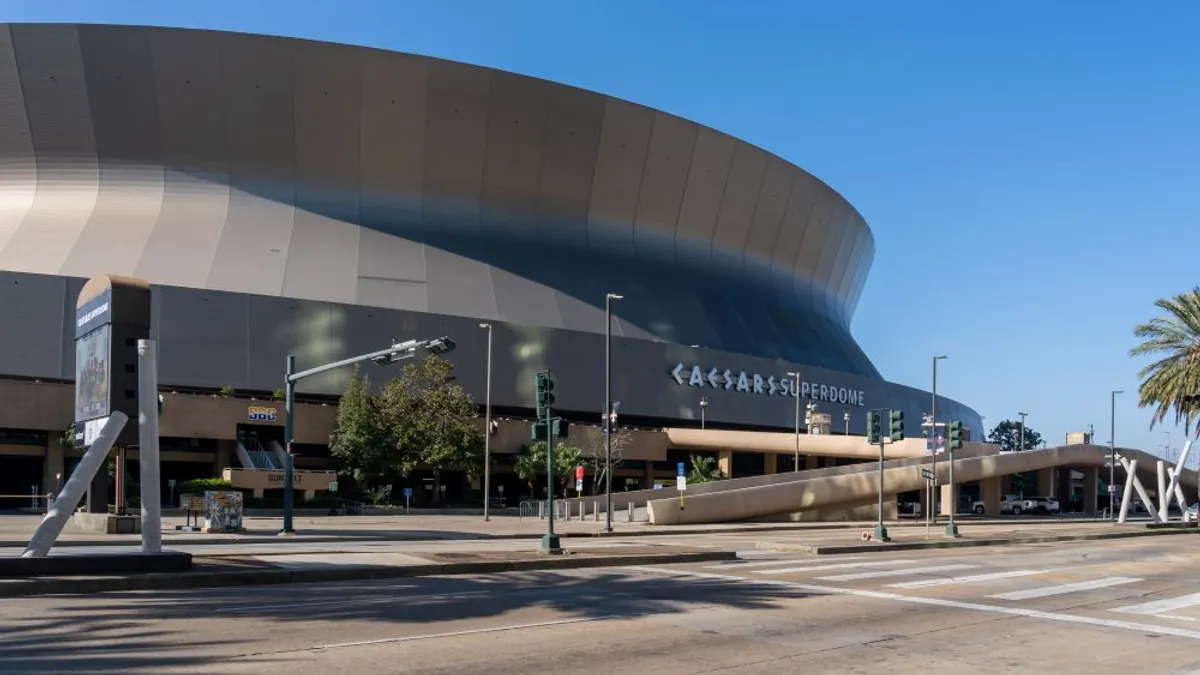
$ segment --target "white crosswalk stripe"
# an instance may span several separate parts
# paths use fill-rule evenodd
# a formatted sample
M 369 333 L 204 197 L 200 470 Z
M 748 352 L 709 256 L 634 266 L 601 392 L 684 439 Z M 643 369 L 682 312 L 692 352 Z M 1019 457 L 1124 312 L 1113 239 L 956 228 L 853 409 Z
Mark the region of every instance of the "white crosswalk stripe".
M 817 579 L 827 581 L 853 581 L 878 578 L 891 577 L 963 570 L 976 568 L 976 565 L 962 564 L 949 564 L 905 569 L 867 572 L 854 573 L 839 575 L 816 577 Z
M 750 562 L 732 561 L 721 564 L 705 566 L 704 569 L 718 569 L 728 571 L 734 571 L 744 569 L 767 567 L 772 567 L 786 565 L 795 565 L 804 563 L 806 559 L 794 558 L 787 558 L 783 559 L 775 558 L 774 559 L 756 560 Z M 850 556 L 844 557 L 838 556 L 838 560 L 858 560 L 867 556 Z
M 1143 579 L 1127 577 L 1108 577 L 1102 579 L 1040 587 L 997 594 L 986 596 L 990 598 L 1012 601 L 1025 600 L 1099 589 L 1143 581 Z
M 934 579 L 929 579 L 888 584 L 888 587 L 913 589 L 934 587 L 959 584 L 966 584 L 989 581 L 1030 576 L 1045 573 L 1045 570 L 1016 570 L 1011 571 Z
M 778 569 L 756 570 L 752 573 L 767 575 L 777 575 L 806 572 L 869 567 L 883 567 L 892 565 L 907 564 L 917 562 L 913 560 L 892 560 L 890 561 L 874 561 L 854 563 L 844 563 L 801 566 Z
M 1121 613 L 1145 615 L 1161 615 L 1200 604 L 1200 593 L 1194 593 L 1172 598 L 1168 598 L 1145 603 L 1116 608 L 1110 611 Z

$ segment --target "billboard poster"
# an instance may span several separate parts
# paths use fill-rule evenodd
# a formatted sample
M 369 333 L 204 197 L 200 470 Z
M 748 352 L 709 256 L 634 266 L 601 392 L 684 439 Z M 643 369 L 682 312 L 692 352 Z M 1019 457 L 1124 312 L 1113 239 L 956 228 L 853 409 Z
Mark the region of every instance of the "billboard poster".
M 75 417 L 78 422 L 107 416 L 109 412 L 109 402 L 111 369 L 110 364 L 111 359 L 110 342 L 111 325 L 105 325 L 76 340 L 76 408 Z

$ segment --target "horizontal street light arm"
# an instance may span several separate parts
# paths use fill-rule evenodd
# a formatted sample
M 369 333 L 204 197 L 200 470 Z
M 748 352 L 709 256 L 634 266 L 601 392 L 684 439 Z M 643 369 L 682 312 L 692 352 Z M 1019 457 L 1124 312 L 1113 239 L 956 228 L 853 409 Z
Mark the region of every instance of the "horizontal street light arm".
M 293 383 L 299 380 L 321 374 L 328 371 L 366 361 L 375 361 L 383 365 L 412 357 L 420 349 L 424 349 L 434 354 L 445 353 L 454 349 L 455 343 L 448 337 L 442 337 L 426 340 L 410 340 L 400 343 L 396 343 L 385 349 L 316 367 L 293 374 L 286 379 Z

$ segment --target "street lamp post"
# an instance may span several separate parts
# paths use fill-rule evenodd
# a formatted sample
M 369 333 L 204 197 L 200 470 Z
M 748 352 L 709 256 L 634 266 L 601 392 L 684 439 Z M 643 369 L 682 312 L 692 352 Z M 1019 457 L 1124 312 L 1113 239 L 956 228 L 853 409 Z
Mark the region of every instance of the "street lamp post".
M 937 423 L 937 373 L 938 361 L 948 358 L 944 355 L 933 355 L 932 361 L 931 423 L 930 440 L 931 439 L 933 483 L 931 490 L 929 511 L 927 515 L 927 522 L 937 523 L 938 486 L 937 475 L 938 436 Z
M 795 398 L 795 435 L 794 458 L 794 472 L 800 472 L 800 466 L 799 460 L 800 454 L 800 399 L 801 395 L 800 380 L 800 374 L 797 370 L 796 372 L 788 372 L 787 375 L 794 378 L 793 389 L 793 394 Z
M 849 411 L 844 411 L 843 417 L 844 425 L 844 435 L 849 436 L 850 433 L 849 430 L 850 421 L 851 417 Z
M 611 304 L 613 300 L 621 300 L 625 296 L 615 293 L 606 293 L 605 300 L 605 416 L 611 415 L 612 411 L 611 384 L 611 331 L 612 319 Z M 605 476 L 606 532 L 612 532 L 612 461 L 611 457 L 612 441 L 612 430 L 611 424 L 605 437 Z
M 492 344 L 493 328 L 490 323 L 480 323 L 479 327 L 487 332 L 486 380 L 485 389 L 485 456 L 484 479 L 484 522 L 490 521 L 489 509 L 490 505 L 490 469 L 491 465 L 490 452 L 491 420 L 491 402 L 490 397 L 492 373 Z
M 282 535 L 294 534 L 293 521 L 294 481 L 294 429 L 295 383 L 302 379 L 322 374 L 332 370 L 370 360 L 380 365 L 386 365 L 413 357 L 419 349 L 434 354 L 442 354 L 453 350 L 456 344 L 449 336 L 425 340 L 409 340 L 402 343 L 393 343 L 389 348 L 323 365 L 295 373 L 295 355 L 287 355 L 285 382 L 285 399 L 284 442 L 286 450 L 284 472 L 284 507 Z
M 1116 462 L 1115 455 L 1115 396 L 1124 392 L 1121 390 L 1112 390 L 1110 393 L 1110 454 L 1109 461 L 1110 467 L 1109 496 L 1110 508 L 1110 520 L 1116 521 L 1115 502 L 1115 466 Z
M 705 412 L 708 405 L 708 401 L 707 397 L 702 397 L 699 402 L 701 413 L 701 430 L 705 429 Z
M 1025 420 L 1029 413 L 1021 412 L 1017 413 L 1021 419 L 1019 431 L 1019 436 L 1017 450 L 1020 451 L 1024 451 L 1024 438 L 1026 425 Z

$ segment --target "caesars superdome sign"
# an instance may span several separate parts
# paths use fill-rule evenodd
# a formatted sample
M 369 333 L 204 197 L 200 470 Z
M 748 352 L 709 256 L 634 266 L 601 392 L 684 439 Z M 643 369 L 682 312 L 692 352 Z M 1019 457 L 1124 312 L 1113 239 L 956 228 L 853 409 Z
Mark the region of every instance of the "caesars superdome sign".
M 671 376 L 680 386 L 707 387 L 757 395 L 780 396 L 797 396 L 825 402 L 859 406 L 865 406 L 864 391 L 847 387 L 801 380 L 798 393 L 794 377 L 769 375 L 764 378 L 761 374 L 714 368 L 707 369 L 695 364 L 689 369 L 681 362 L 669 371 Z

